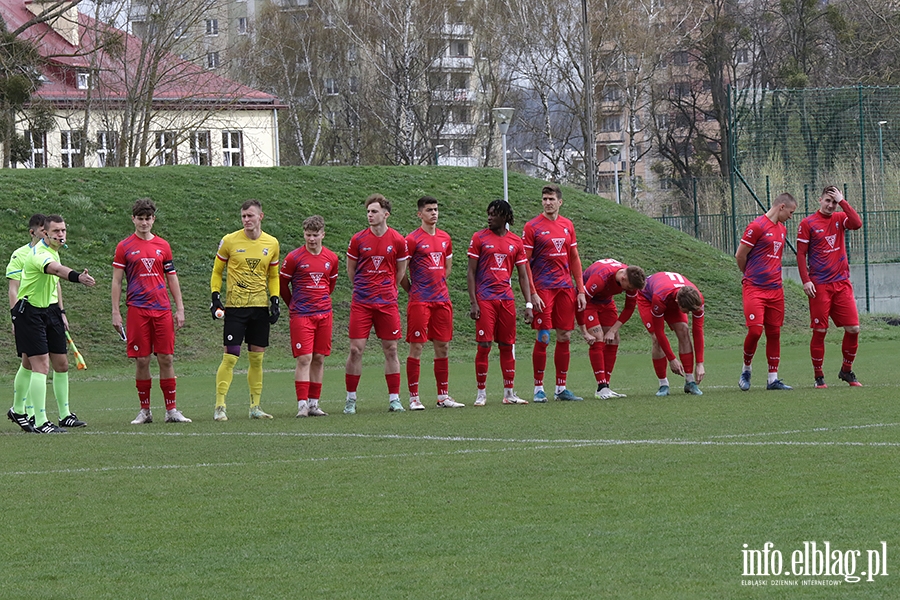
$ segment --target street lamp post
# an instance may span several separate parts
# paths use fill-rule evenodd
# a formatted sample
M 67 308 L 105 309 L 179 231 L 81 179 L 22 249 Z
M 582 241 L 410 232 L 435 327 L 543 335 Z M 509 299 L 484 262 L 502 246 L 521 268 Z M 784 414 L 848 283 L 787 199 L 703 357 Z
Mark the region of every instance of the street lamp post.
M 884 181 L 884 171 L 883 148 L 883 126 L 888 123 L 885 119 L 877 122 L 878 128 L 879 163 L 880 169 L 880 188 L 882 205 L 884 206 L 885 202 L 884 193 L 885 188 Z
M 618 167 L 621 156 L 621 146 L 618 144 L 608 144 L 608 151 L 610 158 L 614 165 L 614 175 L 615 195 L 616 203 L 620 205 L 620 200 L 619 179 L 618 175 L 619 169 Z
M 587 0 L 582 0 L 582 32 L 583 36 L 582 43 L 584 78 L 584 104 L 585 134 L 584 155 L 586 182 L 586 192 L 590 194 L 597 194 L 597 173 L 595 152 L 596 144 L 594 129 L 593 86 L 593 67 L 591 55 L 591 42 L 590 27 L 588 16 Z
M 507 151 L 507 134 L 514 110 L 514 108 L 504 107 L 502 108 L 494 108 L 493 112 L 498 122 L 499 129 L 501 134 L 502 154 L 503 187 L 504 191 L 503 199 L 508 203 L 509 202 L 508 191 Z
M 435 165 L 439 167 L 440 150 L 446 146 L 443 144 L 438 144 L 434 146 L 435 161 Z

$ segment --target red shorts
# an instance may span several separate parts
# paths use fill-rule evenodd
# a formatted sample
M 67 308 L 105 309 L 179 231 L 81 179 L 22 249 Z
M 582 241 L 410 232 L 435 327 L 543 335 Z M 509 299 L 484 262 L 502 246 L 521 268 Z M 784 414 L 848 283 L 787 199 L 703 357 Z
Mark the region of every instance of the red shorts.
M 153 354 L 172 355 L 174 351 L 175 333 L 173 315 L 171 311 L 159 310 L 152 310 L 135 307 L 128 307 L 126 323 L 127 349 L 127 357 L 132 358 L 149 356 Z
M 292 353 L 295 358 L 302 355 L 315 354 L 326 356 L 330 356 L 332 345 L 332 330 L 333 316 L 331 312 L 312 315 L 292 315 L 289 322 Z
M 495 341 L 499 343 L 512 344 L 516 343 L 516 309 L 514 300 L 478 300 L 478 306 L 480 310 L 480 316 L 476 321 L 476 342 L 488 342 Z
M 851 282 L 847 280 L 832 283 L 816 285 L 816 293 L 815 298 L 809 298 L 811 321 L 811 328 L 817 329 L 828 328 L 829 315 L 837 327 L 855 326 L 859 325 L 858 311 Z
M 743 284 L 742 291 L 743 309 L 747 326 L 771 326 L 782 327 L 784 319 L 784 293 L 782 288 L 774 289 L 767 289 Z
M 646 330 L 652 334 L 656 332 L 652 329 L 653 325 L 652 304 L 639 294 L 638 296 L 637 305 L 640 316 Z M 674 325 L 678 323 L 688 323 L 688 314 L 682 311 L 676 303 L 667 307 L 663 316 L 665 323 L 674 331 Z
M 537 291 L 545 305 L 542 312 L 535 311 L 531 329 L 540 330 L 555 329 L 569 331 L 575 329 L 576 294 L 574 288 L 558 288 Z
M 407 329 L 406 342 L 411 343 L 424 343 L 430 341 L 448 342 L 452 340 L 453 334 L 453 311 L 451 302 L 409 302 L 407 309 Z
M 374 324 L 376 336 L 382 340 L 399 340 L 402 336 L 402 330 L 399 310 L 396 304 L 388 305 L 362 305 L 351 302 L 349 321 L 349 339 L 367 339 Z
M 615 301 L 604 304 L 597 304 L 590 302 L 587 303 L 587 307 L 583 313 L 584 323 L 589 330 L 599 326 L 606 328 L 610 327 L 616 323 L 618 313 Z

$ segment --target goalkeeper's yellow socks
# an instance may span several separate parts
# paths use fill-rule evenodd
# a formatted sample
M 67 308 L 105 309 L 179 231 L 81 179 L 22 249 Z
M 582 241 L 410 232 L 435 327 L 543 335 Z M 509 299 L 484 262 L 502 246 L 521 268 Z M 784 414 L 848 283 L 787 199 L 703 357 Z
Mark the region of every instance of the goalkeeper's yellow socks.
M 233 378 L 233 370 L 238 358 L 234 354 L 225 353 L 221 363 L 217 371 L 216 382 L 216 407 L 225 406 L 225 400 Z
M 250 364 L 247 377 L 250 394 L 250 403 L 251 407 L 258 406 L 260 402 L 263 383 L 263 363 L 264 353 L 249 351 L 249 360 Z

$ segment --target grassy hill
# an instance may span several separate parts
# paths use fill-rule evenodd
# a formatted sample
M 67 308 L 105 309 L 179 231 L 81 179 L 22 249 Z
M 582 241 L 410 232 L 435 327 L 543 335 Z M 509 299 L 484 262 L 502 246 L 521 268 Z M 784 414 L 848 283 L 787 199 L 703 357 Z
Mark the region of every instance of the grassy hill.
M 4 194 L 0 195 L 0 255 L 6 257 L 27 240 L 27 220 L 33 212 L 62 213 L 69 229 L 69 248 L 62 253 L 63 262 L 75 268 L 89 268 L 99 284 L 91 290 L 63 282 L 63 292 L 74 335 L 92 369 L 125 364 L 124 350 L 111 328 L 109 294 L 112 256 L 116 243 L 133 231 L 129 209 L 136 197 L 151 196 L 160 208 L 155 231 L 171 242 L 184 294 L 188 323 L 178 337 L 176 355 L 182 371 L 191 363 L 204 364 L 218 360 L 221 350 L 221 324 L 212 322 L 208 312 L 209 280 L 215 250 L 222 235 L 240 228 L 239 206 L 246 198 L 259 198 L 265 213 L 263 229 L 280 239 L 283 255 L 302 243 L 302 219 L 317 212 L 327 220 L 325 244 L 342 256 L 351 235 L 367 226 L 362 201 L 372 192 L 381 192 L 395 203 L 389 224 L 404 234 L 418 226 L 414 203 L 421 194 L 433 195 L 442 202 L 440 226 L 455 239 L 456 262 L 451 277 L 457 332 L 454 353 L 458 356 L 472 352 L 473 326 L 469 319 L 465 277 L 465 250 L 472 233 L 486 226 L 485 210 L 489 201 L 502 195 L 502 176 L 498 170 L 443 167 L 346 167 L 258 169 L 179 166 L 141 169 L 7 170 L 2 172 Z M 563 211 L 577 226 L 580 252 L 585 266 L 598 259 L 610 257 L 642 266 L 649 274 L 661 270 L 680 271 L 699 286 L 707 301 L 710 345 L 715 345 L 717 336 L 732 337 L 743 329 L 740 294 L 740 276 L 733 258 L 636 212 L 573 189 L 565 189 Z M 516 214 L 515 232 L 520 233 L 525 221 L 540 212 L 540 181 L 512 173 L 509 179 L 510 199 Z M 335 356 L 331 360 L 341 362 L 346 349 L 345 332 L 349 301 L 349 288 L 343 264 L 336 294 Z M 268 368 L 291 368 L 285 321 L 275 326 Z M 806 305 L 798 286 L 790 286 L 787 321 L 799 333 L 806 331 Z M 623 348 L 646 349 L 648 341 L 635 317 L 623 331 Z M 15 361 L 11 335 L 1 337 L 3 374 L 11 372 Z

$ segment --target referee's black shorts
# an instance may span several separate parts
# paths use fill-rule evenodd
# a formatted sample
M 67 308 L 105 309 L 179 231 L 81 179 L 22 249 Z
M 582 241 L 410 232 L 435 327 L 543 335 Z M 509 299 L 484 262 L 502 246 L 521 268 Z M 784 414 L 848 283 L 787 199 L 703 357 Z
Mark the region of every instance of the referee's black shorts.
M 38 308 L 29 304 L 26 299 L 21 299 L 11 311 L 14 325 L 17 352 L 31 357 L 50 353 L 59 354 L 67 354 L 67 348 L 64 325 L 59 307 L 55 304 L 47 308 Z
M 223 346 L 240 346 L 245 340 L 248 345 L 263 347 L 268 347 L 270 327 L 268 307 L 226 307 L 225 312 L 223 334 Z

